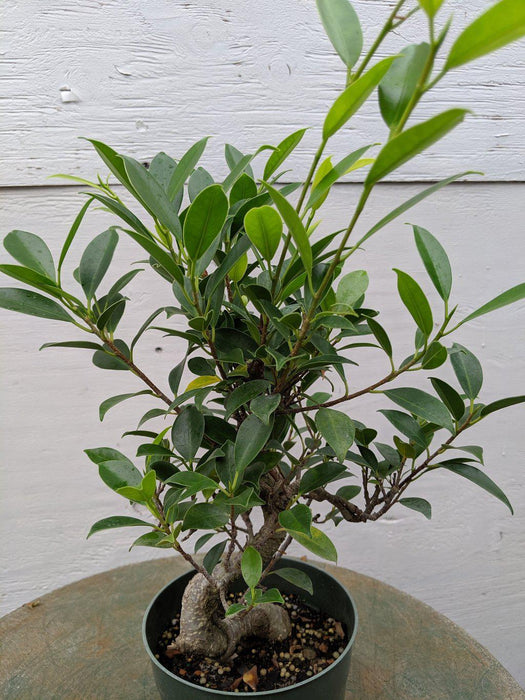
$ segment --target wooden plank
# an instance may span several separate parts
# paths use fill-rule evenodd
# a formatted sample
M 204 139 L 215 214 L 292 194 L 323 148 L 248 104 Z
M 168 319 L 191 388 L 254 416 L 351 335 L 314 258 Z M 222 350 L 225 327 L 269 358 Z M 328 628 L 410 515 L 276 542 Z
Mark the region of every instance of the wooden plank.
M 0 620 L 0 634 L 3 664 L 0 673 L 0 690 L 4 700 L 140 700 L 152 700 L 157 697 L 149 662 L 141 642 L 141 620 L 148 602 L 163 585 L 188 568 L 181 558 L 171 557 L 148 563 L 130 565 L 85 579 L 43 597 L 36 607 L 23 607 Z M 374 579 L 338 567 L 325 567 L 345 585 L 355 598 L 360 620 L 347 689 L 347 700 L 495 700 L 525 700 L 525 694 L 504 668 L 485 649 L 449 620 L 415 599 Z
M 48 0 L 44 3 L 6 0 L 3 9 L 3 110 L 0 143 L 4 164 L 0 174 L 0 186 L 57 184 L 45 178 L 60 171 L 91 178 L 97 170 L 105 171 L 88 144 L 80 136 L 98 138 L 142 160 L 162 149 L 177 157 L 203 134 L 214 136 L 203 163 L 218 175 L 225 172 L 222 151 L 225 141 L 249 152 L 264 143 L 275 143 L 299 127 L 312 127 L 289 164 L 299 175 L 304 173 L 318 143 L 323 115 L 344 85 L 344 70 L 323 32 L 313 1 L 298 0 L 233 3 L 229 0 L 158 0 L 100 3 L 93 0 L 65 3 L 61 0 Z M 393 178 L 403 181 L 437 179 L 470 168 L 484 171 L 490 180 L 522 180 L 525 162 L 525 92 L 523 88 L 523 44 L 514 45 L 449 75 L 417 110 L 419 120 L 457 104 L 471 108 L 474 114 L 442 143 L 403 167 Z M 373 99 L 330 145 L 330 152 L 341 157 L 359 146 L 387 137 Z M 355 0 L 369 44 L 392 3 Z M 454 14 L 454 34 L 487 7 L 487 0 L 450 0 L 446 5 Z M 401 45 L 423 40 L 426 29 L 422 15 L 400 28 L 397 40 L 386 44 L 380 55 Z M 448 15 L 445 7 L 439 15 L 440 24 Z

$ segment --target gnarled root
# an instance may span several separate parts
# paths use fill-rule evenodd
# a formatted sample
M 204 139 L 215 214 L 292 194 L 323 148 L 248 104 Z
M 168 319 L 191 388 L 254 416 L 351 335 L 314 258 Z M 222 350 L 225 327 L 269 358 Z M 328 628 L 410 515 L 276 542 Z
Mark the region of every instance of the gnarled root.
M 217 658 L 228 658 L 234 651 L 238 643 L 244 638 L 252 635 L 272 640 L 280 640 L 286 638 L 291 633 L 291 625 L 286 609 L 270 603 L 259 605 L 247 612 L 238 614 L 225 618 L 218 590 L 201 574 L 197 574 L 189 583 L 183 595 L 181 617 L 181 631 L 175 642 L 178 649 L 186 653 L 194 653 Z

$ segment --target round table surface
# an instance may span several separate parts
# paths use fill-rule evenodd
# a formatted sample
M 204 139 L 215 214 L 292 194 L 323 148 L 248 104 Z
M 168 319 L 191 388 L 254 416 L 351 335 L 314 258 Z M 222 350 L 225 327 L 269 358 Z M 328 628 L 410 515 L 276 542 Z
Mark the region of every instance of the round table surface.
M 145 609 L 156 592 L 172 579 L 189 569 L 187 563 L 177 556 L 123 567 L 84 579 L 42 597 L 37 604 L 23 606 L 0 620 L 0 697 L 7 700 L 158 700 L 149 661 L 142 645 L 141 624 Z M 359 611 L 359 625 L 347 687 L 347 700 L 525 700 L 525 693 L 498 661 L 459 627 L 423 603 L 374 579 L 338 567 L 326 566 L 351 592 Z

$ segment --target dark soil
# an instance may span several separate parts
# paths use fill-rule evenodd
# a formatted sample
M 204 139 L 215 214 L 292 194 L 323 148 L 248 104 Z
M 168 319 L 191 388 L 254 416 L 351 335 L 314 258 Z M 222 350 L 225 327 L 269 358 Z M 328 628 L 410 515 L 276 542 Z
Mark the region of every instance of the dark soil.
M 203 656 L 181 654 L 174 647 L 173 641 L 179 633 L 180 615 L 173 619 L 172 624 L 159 638 L 156 656 L 167 669 L 188 681 L 207 688 L 233 692 L 259 692 L 283 688 L 304 681 L 330 666 L 343 652 L 348 640 L 346 631 L 341 623 L 326 615 L 305 605 L 296 595 L 284 594 L 285 606 L 289 612 L 292 625 L 292 634 L 285 641 L 272 643 L 254 637 L 244 640 L 243 646 L 238 646 L 235 654 L 226 663 Z M 234 602 L 232 594 L 229 598 Z

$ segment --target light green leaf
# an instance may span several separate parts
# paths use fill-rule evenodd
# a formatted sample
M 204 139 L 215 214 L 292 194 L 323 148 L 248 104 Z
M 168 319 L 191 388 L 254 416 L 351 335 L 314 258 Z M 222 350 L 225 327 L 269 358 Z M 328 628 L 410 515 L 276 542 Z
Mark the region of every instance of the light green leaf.
M 302 589 L 307 591 L 311 595 L 313 595 L 313 584 L 309 576 L 302 570 L 290 567 L 282 567 L 284 568 L 275 569 L 269 573 L 275 575 Z
M 268 180 L 282 163 L 285 161 L 301 141 L 307 129 L 303 128 L 291 134 L 281 141 L 279 144 L 271 154 L 264 168 L 263 179 Z
M 67 314 L 65 310 L 54 301 L 33 291 L 15 288 L 0 288 L 0 308 L 14 311 L 43 318 L 68 322 L 73 322 L 73 319 Z
M 267 425 L 254 415 L 250 415 L 242 423 L 237 433 L 234 450 L 234 455 L 236 471 L 241 472 L 254 460 L 265 445 L 271 433 L 272 425 Z
M 411 497 L 409 498 L 403 498 L 399 499 L 399 503 L 406 507 L 421 513 L 428 519 L 431 520 L 432 513 L 431 504 L 427 500 L 420 498 Z
M 355 435 L 355 427 L 353 421 L 345 414 L 339 411 L 328 408 L 322 408 L 316 413 L 315 422 L 317 428 L 326 441 L 334 451 L 339 461 L 343 461 L 349 448 L 353 443 Z
M 395 403 L 405 409 L 417 416 L 431 423 L 434 423 L 447 429 L 452 433 L 454 429 L 450 415 L 445 405 L 435 397 L 420 389 L 407 387 L 385 390 L 384 394 Z
M 261 596 L 258 599 L 256 604 L 261 605 L 259 604 L 271 603 L 284 604 L 284 600 L 279 590 L 275 588 L 271 588 L 263 592 Z
M 442 299 L 446 301 L 449 299 L 452 285 L 452 274 L 449 260 L 445 251 L 437 239 L 428 231 L 421 227 L 414 225 L 413 228 L 416 245 L 426 269 L 434 285 Z
M 248 211 L 244 219 L 244 226 L 246 233 L 251 241 L 267 261 L 271 261 L 276 252 L 282 237 L 283 229 L 283 222 L 278 212 L 271 207 L 267 206 L 257 207 Z
M 303 504 L 297 504 L 290 509 L 282 511 L 278 517 L 280 525 L 290 534 L 299 533 L 307 537 L 311 536 L 312 513 L 309 507 Z
M 74 221 L 63 244 L 58 263 L 58 270 L 59 274 L 66 256 L 84 217 L 89 207 L 93 201 L 93 197 L 90 197 L 84 204 Z
M 98 287 L 107 271 L 112 259 L 118 240 L 118 235 L 115 229 L 111 228 L 96 236 L 88 245 L 81 258 L 79 268 L 79 279 L 88 300 L 92 299 Z
M 369 280 L 368 273 L 363 270 L 357 270 L 346 274 L 340 281 L 336 293 L 336 302 L 351 308 L 358 302 L 365 293 L 369 285 Z
M 305 208 L 311 208 L 318 209 L 326 197 L 331 187 L 336 181 L 347 173 L 352 167 L 371 146 L 365 146 L 353 152 L 341 160 L 334 166 L 327 169 L 325 164 L 331 165 L 331 161 L 328 157 L 317 170 L 310 196 Z M 323 176 L 316 180 L 319 176 L 320 171 Z M 321 168 L 325 168 L 326 172 L 322 172 Z
M 496 411 L 498 411 L 511 406 L 523 403 L 525 402 L 525 395 L 520 395 L 522 396 L 517 396 L 500 399 L 489 404 L 483 407 L 480 413 L 481 417 L 485 417 Z
M 499 295 L 485 304 L 462 320 L 461 325 L 474 319 L 503 307 L 521 300 L 525 298 L 525 283 L 521 283 Z
M 520 38 L 525 35 L 525 3 L 521 0 L 501 0 L 470 24 L 458 37 L 452 47 L 446 62 L 445 69 L 450 70 L 496 50 Z
M 288 228 L 290 233 L 297 248 L 306 271 L 310 276 L 312 268 L 312 252 L 306 231 L 302 222 L 299 216 L 292 205 L 288 201 L 279 191 L 267 184 L 265 184 L 275 204 Z
M 152 524 L 138 518 L 127 516 L 110 516 L 98 521 L 92 525 L 88 534 L 87 538 L 98 532 L 105 530 L 126 527 L 139 526 L 144 527 L 151 527 Z
M 235 182 L 232 187 L 229 198 L 230 200 L 230 206 L 232 206 L 238 202 L 251 199 L 257 196 L 257 186 L 254 180 L 246 173 L 242 173 L 240 177 Z
M 450 360 L 457 378 L 467 397 L 473 400 L 477 397 L 482 386 L 483 380 L 483 373 L 481 365 L 478 359 L 466 348 L 455 342 L 450 350 Z
M 172 542 L 163 532 L 153 531 L 149 533 L 146 533 L 135 540 L 130 547 L 130 552 L 133 547 L 142 546 L 168 548 L 172 547 Z
M 248 258 L 245 252 L 237 261 L 233 264 L 228 273 L 230 280 L 237 283 L 241 281 L 245 274 L 248 266 Z
M 14 258 L 24 266 L 29 268 L 49 279 L 55 280 L 55 271 L 53 259 L 50 251 L 44 240 L 38 236 L 29 232 L 17 230 L 12 230 L 5 238 L 3 243 L 5 248 L 10 254 Z
M 185 246 L 189 256 L 194 262 L 202 257 L 208 250 L 210 246 L 221 230 L 226 219 L 229 205 L 227 197 L 220 185 L 216 184 L 208 187 L 200 192 L 190 206 L 184 221 L 183 237 Z
M 235 603 L 228 607 L 228 608 L 225 613 L 225 616 L 228 617 L 246 609 L 248 607 L 246 605 L 239 603 Z
M 430 48 L 428 43 L 408 45 L 401 51 L 399 56 L 393 63 L 379 85 L 378 91 L 381 114 L 386 124 L 392 128 L 397 124 L 403 115 L 414 92 L 424 69 L 429 54 Z
M 501 489 L 483 472 L 477 468 L 469 464 L 463 463 L 459 462 L 455 464 L 449 462 L 444 465 L 438 465 L 471 481 L 485 490 L 489 493 L 497 498 L 507 506 L 512 514 L 514 514 L 512 506 L 507 497 Z
M 370 187 L 396 169 L 443 137 L 463 120 L 468 110 L 462 109 L 451 109 L 436 116 L 422 123 L 416 125 L 404 131 L 387 143 L 380 152 L 370 170 L 365 181 L 365 186 Z
M 99 413 L 100 421 L 102 421 L 109 410 L 116 405 L 130 398 L 141 395 L 153 395 L 153 392 L 150 390 L 144 390 L 142 391 L 118 395 L 111 397 L 102 402 L 99 408 Z
M 254 547 L 248 546 L 243 553 L 241 561 L 241 570 L 243 578 L 249 588 L 255 588 L 259 582 L 261 577 L 263 566 L 262 558 L 259 552 Z
M 396 269 L 393 270 L 397 273 L 398 283 L 398 292 L 404 304 L 423 334 L 427 337 L 432 333 L 433 327 L 433 318 L 431 308 L 421 288 L 415 280 L 406 273 Z
M 389 57 L 380 61 L 354 82 L 338 97 L 330 109 L 325 119 L 323 130 L 323 140 L 327 140 L 343 127 L 365 102 L 380 82 L 396 57 Z
M 200 411 L 194 405 L 190 405 L 183 408 L 175 420 L 171 433 L 172 442 L 175 450 L 185 459 L 189 461 L 193 460 L 197 451 L 201 444 L 204 434 L 204 417 Z
M 440 8 L 444 1 L 445 0 L 418 0 L 419 4 L 429 17 L 434 17 Z
M 326 34 L 345 65 L 350 68 L 356 63 L 362 51 L 363 41 L 361 26 L 357 15 L 353 7 L 348 0 L 317 0 L 317 6 Z

